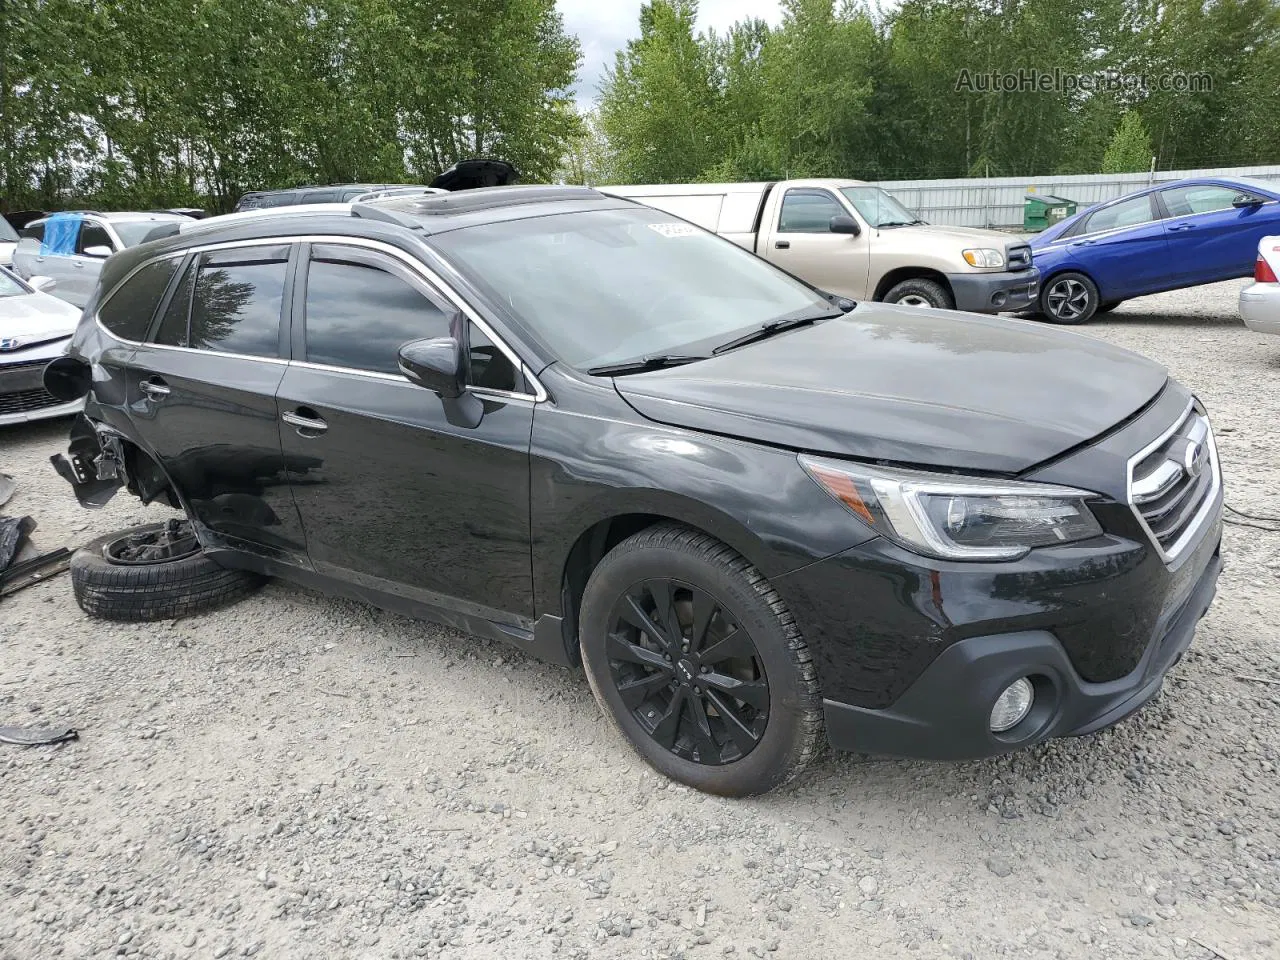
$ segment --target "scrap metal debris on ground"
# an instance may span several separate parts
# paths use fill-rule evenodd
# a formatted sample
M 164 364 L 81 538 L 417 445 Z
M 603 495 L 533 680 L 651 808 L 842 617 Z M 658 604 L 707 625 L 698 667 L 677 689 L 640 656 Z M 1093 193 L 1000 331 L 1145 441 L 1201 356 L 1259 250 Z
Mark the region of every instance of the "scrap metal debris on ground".
M 0 516 L 0 598 L 69 569 L 71 553 L 67 548 L 62 548 L 15 562 L 29 543 L 31 534 L 38 526 L 33 518 Z M 0 506 L 8 501 L 14 492 L 15 484 L 12 477 L 6 474 L 0 474 Z
M 31 728 L 0 726 L 0 742 L 16 745 L 26 746 L 51 745 L 78 739 L 78 732 L 73 728 Z

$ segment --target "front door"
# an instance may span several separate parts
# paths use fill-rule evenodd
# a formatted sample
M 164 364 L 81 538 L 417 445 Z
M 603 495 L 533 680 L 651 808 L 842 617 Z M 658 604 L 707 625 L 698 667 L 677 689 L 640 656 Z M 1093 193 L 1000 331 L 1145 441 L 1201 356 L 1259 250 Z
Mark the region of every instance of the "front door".
M 1238 187 L 1212 183 L 1194 183 L 1158 191 L 1169 218 L 1164 222 L 1171 257 L 1190 283 L 1207 283 L 1251 275 L 1256 260 L 1258 244 L 1262 237 L 1280 230 L 1280 205 L 1274 201 L 1236 209 L 1232 202 L 1245 191 Z
M 308 458 L 317 466 L 294 479 L 294 493 L 315 570 L 378 590 L 494 620 L 516 623 L 532 616 L 528 455 L 534 404 L 516 367 L 473 326 L 471 333 L 473 391 L 483 398 L 484 413 L 478 424 L 452 422 L 439 396 L 402 378 L 397 365 L 399 347 L 410 340 L 448 336 L 457 310 L 408 258 L 354 242 L 311 246 L 307 270 L 298 277 L 293 316 L 293 357 L 278 391 L 279 435 L 286 460 Z
M 185 497 L 195 521 L 206 529 L 202 538 L 283 562 L 306 565 L 305 543 L 289 485 L 290 474 L 305 475 L 314 464 L 305 457 L 286 462 L 280 450 L 275 393 L 287 367 L 282 320 L 292 273 L 290 244 L 278 241 L 202 251 L 189 256 L 148 337 L 128 362 L 127 395 L 131 417 L 142 439 Z
M 68 300 L 78 306 L 83 306 L 91 296 L 101 272 L 103 261 L 116 249 L 112 237 L 101 223 L 90 219 L 86 219 L 81 222 L 77 237 L 74 254 L 70 257 L 67 284 Z
M 830 220 L 837 216 L 854 216 L 829 190 L 818 188 L 789 188 L 782 198 L 776 224 L 759 252 L 761 256 L 826 292 L 856 299 L 870 299 L 872 291 L 867 290 L 870 259 L 868 233 L 865 227 L 859 235 L 830 232 Z

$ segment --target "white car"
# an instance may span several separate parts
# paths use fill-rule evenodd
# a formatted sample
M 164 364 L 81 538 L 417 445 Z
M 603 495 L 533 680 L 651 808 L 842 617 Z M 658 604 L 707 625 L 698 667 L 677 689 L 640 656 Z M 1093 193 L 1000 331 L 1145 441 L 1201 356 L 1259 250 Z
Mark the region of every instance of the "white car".
M 104 260 L 115 252 L 144 242 L 157 227 L 167 223 L 191 223 L 193 219 L 180 214 L 139 212 L 129 213 L 73 212 L 53 214 L 28 223 L 20 232 L 20 239 L 13 257 L 14 271 L 21 277 L 48 276 L 56 281 L 57 297 L 77 306 L 83 306 L 93 292 Z
M 11 265 L 14 251 L 19 238 L 17 233 L 12 226 L 4 217 L 0 215 L 0 267 L 6 267 Z
M 44 389 L 42 376 L 46 364 L 64 353 L 80 318 L 80 309 L 46 293 L 55 285 L 49 277 L 34 277 L 31 282 L 22 281 L 7 269 L 0 267 L 0 426 L 74 414 L 83 407 L 83 399 L 68 403 L 57 400 Z
M 1249 329 L 1261 333 L 1280 334 L 1280 236 L 1268 236 L 1260 240 L 1254 275 L 1255 282 L 1242 290 L 1239 297 L 1239 307 L 1242 318 Z

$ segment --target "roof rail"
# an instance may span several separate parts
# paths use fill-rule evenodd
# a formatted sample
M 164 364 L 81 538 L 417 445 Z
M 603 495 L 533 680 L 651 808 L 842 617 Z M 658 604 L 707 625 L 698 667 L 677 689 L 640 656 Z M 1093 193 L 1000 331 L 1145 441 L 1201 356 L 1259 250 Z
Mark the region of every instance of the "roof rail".
M 383 206 L 376 206 L 367 202 L 352 202 L 351 207 L 351 215 L 367 220 L 386 222 L 412 230 L 422 231 L 423 225 L 419 219 L 394 209 Z

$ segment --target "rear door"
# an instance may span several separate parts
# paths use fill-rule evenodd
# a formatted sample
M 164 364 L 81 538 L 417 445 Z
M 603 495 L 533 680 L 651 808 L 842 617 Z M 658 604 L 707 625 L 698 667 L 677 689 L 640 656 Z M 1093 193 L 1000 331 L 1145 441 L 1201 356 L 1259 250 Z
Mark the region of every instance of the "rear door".
M 140 435 L 182 495 L 204 533 L 203 539 L 285 562 L 306 565 L 305 543 L 290 489 L 290 470 L 304 476 L 315 464 L 306 458 L 287 462 L 280 450 L 275 393 L 287 367 L 287 338 L 281 319 L 288 306 L 296 246 L 279 240 L 219 246 L 187 256 L 145 343 L 138 347 L 129 365 L 127 395 L 131 416 Z
M 1180 271 L 1190 283 L 1206 283 L 1251 275 L 1256 256 L 1258 241 L 1280 226 L 1280 205 L 1273 200 L 1259 205 L 1237 208 L 1232 205 L 1235 198 L 1248 191 L 1236 186 L 1213 183 L 1198 183 L 1167 188 L 1157 193 L 1166 213 L 1165 229 L 1171 257 L 1182 267 Z
M 471 328 L 472 392 L 483 401 L 480 423 L 454 422 L 439 396 L 404 379 L 397 370 L 398 350 L 405 341 L 449 335 L 459 309 L 414 259 L 382 246 L 352 241 L 311 246 L 307 271 L 299 276 L 293 316 L 293 360 L 278 391 L 281 445 L 287 460 L 312 460 L 316 467 L 294 477 L 294 493 L 315 571 L 424 603 L 445 606 L 488 619 L 515 623 L 532 615 L 528 452 L 535 400 L 513 358 L 478 326 Z
M 1081 227 L 1067 242 L 1068 250 L 1098 286 L 1102 302 L 1121 300 L 1166 288 L 1175 272 L 1169 261 L 1168 245 L 1151 194 L 1144 194 L 1102 207 L 1087 216 Z
M 786 190 L 778 205 L 771 234 L 756 251 L 759 255 L 826 292 L 857 299 L 869 299 L 868 282 L 870 260 L 869 232 L 865 224 L 830 191 L 822 188 L 794 187 Z M 863 227 L 859 235 L 831 233 L 830 222 L 834 216 L 851 216 Z

